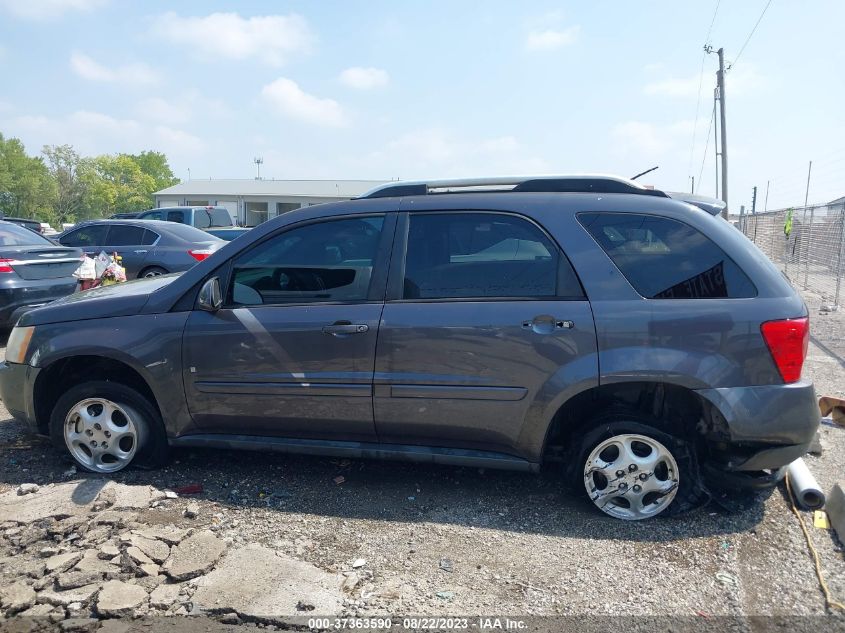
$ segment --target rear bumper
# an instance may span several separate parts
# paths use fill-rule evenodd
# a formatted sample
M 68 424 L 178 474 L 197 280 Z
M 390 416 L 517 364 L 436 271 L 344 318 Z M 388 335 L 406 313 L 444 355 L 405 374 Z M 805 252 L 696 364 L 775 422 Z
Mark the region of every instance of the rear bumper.
M 697 392 L 715 407 L 724 418 L 729 436 L 723 441 L 714 442 L 710 459 L 704 465 L 705 475 L 718 486 L 735 488 L 765 489 L 776 485 L 783 477 L 785 466 L 807 453 L 819 427 L 820 415 L 813 384 L 803 380 L 792 384 L 701 390 Z
M 40 369 L 26 365 L 4 362 L 0 366 L 0 396 L 5 407 L 14 418 L 25 423 L 30 430 L 35 433 L 43 432 L 38 428 L 33 398 L 35 381 Z
M 0 285 L 0 327 L 10 327 L 14 325 L 22 313 L 28 310 L 45 304 L 73 293 L 77 286 L 77 279 L 72 278 L 66 278 L 35 280 L 14 279 L 4 280 Z

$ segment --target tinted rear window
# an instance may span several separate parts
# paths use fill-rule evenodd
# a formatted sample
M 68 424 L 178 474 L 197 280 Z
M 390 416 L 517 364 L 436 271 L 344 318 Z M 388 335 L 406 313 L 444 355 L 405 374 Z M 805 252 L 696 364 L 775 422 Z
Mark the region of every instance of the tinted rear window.
M 156 225 L 155 230 L 161 233 L 166 233 L 190 242 L 210 242 L 223 241 L 218 238 L 204 231 L 189 225 L 174 223 L 169 223 L 163 226 L 159 224 Z
M 51 245 L 50 241 L 29 229 L 10 223 L 3 223 L 0 227 L 0 245 L 4 246 L 37 245 Z
M 652 299 L 748 298 L 756 296 L 756 289 L 748 277 L 725 253 L 722 249 L 699 231 L 684 223 L 663 217 L 624 213 L 583 213 L 578 215 L 579 220 L 608 255 L 640 295 Z

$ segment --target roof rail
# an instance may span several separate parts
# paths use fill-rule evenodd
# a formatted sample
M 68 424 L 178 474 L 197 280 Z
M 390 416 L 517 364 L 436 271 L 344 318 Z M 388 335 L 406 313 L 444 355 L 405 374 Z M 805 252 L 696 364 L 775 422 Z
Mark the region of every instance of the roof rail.
M 668 197 L 662 191 L 646 188 L 631 180 L 614 176 L 586 174 L 578 175 L 524 176 L 447 179 L 421 181 L 398 181 L 381 185 L 363 194 L 360 198 L 397 197 L 462 192 L 524 192 L 569 193 L 624 193 Z

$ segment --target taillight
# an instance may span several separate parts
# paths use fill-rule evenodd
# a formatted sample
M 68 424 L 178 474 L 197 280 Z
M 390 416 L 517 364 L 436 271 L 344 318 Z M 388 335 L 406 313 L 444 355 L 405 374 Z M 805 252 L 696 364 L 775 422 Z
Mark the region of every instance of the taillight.
M 198 261 L 202 261 L 210 256 L 215 251 L 212 249 L 195 249 L 188 251 L 190 255 Z
M 780 320 L 766 322 L 761 325 L 761 332 L 781 376 L 786 384 L 800 380 L 803 364 L 807 354 L 809 339 L 809 317 Z
M 11 265 L 11 263 L 15 261 L 11 259 L 0 259 L 0 273 L 13 273 L 14 271 Z

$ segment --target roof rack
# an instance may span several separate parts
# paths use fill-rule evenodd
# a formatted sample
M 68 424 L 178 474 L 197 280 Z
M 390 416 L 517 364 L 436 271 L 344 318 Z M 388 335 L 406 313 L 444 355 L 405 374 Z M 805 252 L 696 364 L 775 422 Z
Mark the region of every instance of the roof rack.
M 420 181 L 396 181 L 379 186 L 363 194 L 360 198 L 397 197 L 464 192 L 534 192 L 557 193 L 600 193 L 604 194 L 621 193 L 668 197 L 662 191 L 646 188 L 631 180 L 614 176 L 613 175 L 580 175 L 522 176 L 451 179 Z

